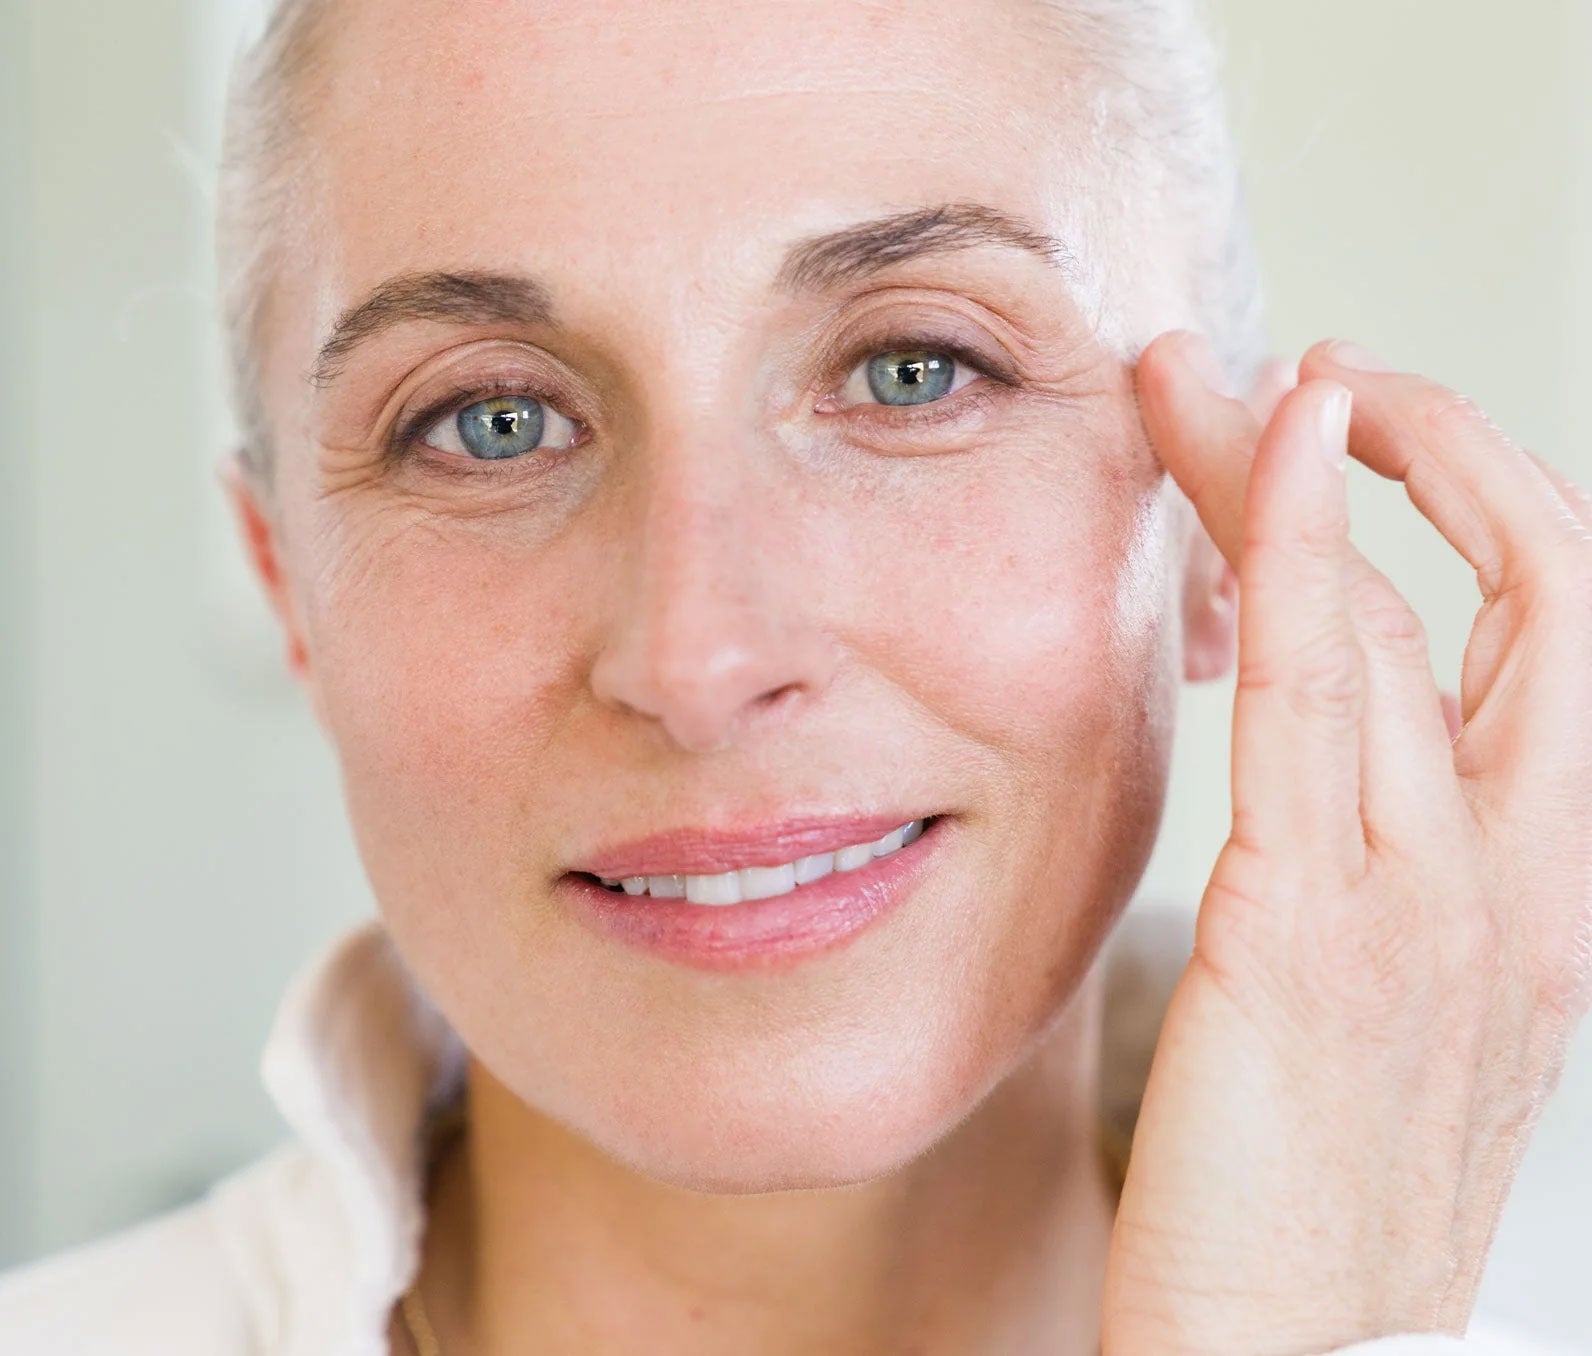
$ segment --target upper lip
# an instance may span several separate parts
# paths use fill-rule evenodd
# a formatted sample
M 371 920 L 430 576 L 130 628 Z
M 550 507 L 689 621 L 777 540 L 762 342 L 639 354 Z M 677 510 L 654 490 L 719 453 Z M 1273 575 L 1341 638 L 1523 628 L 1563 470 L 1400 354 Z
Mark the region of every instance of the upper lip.
M 774 866 L 878 839 L 922 816 L 903 812 L 880 813 L 801 817 L 732 829 L 678 828 L 598 849 L 579 869 L 610 880 L 644 876 L 717 874 L 748 866 Z

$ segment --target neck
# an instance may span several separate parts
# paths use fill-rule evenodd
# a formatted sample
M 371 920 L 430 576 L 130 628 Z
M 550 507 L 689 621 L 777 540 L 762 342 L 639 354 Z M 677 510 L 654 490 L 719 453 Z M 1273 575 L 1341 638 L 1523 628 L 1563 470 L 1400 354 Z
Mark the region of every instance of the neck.
M 639 1175 L 519 1100 L 472 1059 L 466 1093 L 466 1126 L 432 1176 L 422 1263 L 422 1292 L 445 1356 L 492 1351 L 578 1350 L 600 1356 L 742 1353 L 949 1356 L 976 1352 L 1092 1356 L 1098 1349 L 1105 1256 L 1116 1205 L 1115 1183 L 1099 1146 L 1097 1095 L 1099 995 L 1094 972 L 1027 1060 L 935 1148 L 884 1178 L 851 1187 L 748 1195 L 711 1195 L 682 1190 Z

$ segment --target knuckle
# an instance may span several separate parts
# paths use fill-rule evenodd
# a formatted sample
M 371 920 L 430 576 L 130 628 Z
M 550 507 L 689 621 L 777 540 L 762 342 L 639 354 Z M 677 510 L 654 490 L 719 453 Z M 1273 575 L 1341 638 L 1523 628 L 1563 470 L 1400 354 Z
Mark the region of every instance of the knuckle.
M 1384 655 L 1417 666 L 1427 663 L 1429 638 L 1425 625 L 1403 597 L 1383 576 L 1367 563 L 1360 565 L 1358 561 L 1350 582 L 1350 598 L 1355 624 L 1360 633 Z
M 1483 435 L 1511 447 L 1515 446 L 1473 399 L 1450 389 L 1434 385 L 1427 388 L 1420 400 L 1419 416 L 1428 431 L 1440 442 L 1450 439 Z
M 1273 660 L 1252 661 L 1238 679 L 1243 686 L 1281 691 L 1292 712 L 1305 719 L 1340 726 L 1358 723 L 1363 711 L 1364 691 L 1361 654 L 1354 639 L 1335 627 L 1322 629 Z
M 1424 665 L 1428 660 L 1428 635 L 1425 627 L 1416 613 L 1402 602 L 1370 605 L 1360 616 L 1359 621 L 1364 631 L 1382 653 L 1413 666 Z
M 1265 577 L 1291 577 L 1303 572 L 1312 578 L 1340 569 L 1348 548 L 1349 526 L 1346 507 L 1340 502 L 1318 505 L 1288 524 L 1285 535 L 1280 535 L 1274 526 L 1256 520 L 1247 513 L 1241 537 L 1241 547 L 1244 558 L 1253 560 L 1255 569 Z
M 1293 556 L 1307 563 L 1310 568 L 1323 570 L 1335 568 L 1340 564 L 1344 553 L 1347 530 L 1346 520 L 1342 514 L 1323 509 L 1305 516 L 1300 522 L 1290 545 Z

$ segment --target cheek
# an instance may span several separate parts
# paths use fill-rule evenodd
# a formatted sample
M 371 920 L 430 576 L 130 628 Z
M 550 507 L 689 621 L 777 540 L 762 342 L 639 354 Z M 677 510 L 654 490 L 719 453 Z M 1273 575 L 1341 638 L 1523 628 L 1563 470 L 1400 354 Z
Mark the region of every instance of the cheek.
M 361 852 L 385 918 L 470 1047 L 525 1098 L 656 1173 L 744 1168 L 747 1177 L 835 1162 L 837 1181 L 872 1175 L 892 1153 L 906 1159 L 955 1122 L 1071 994 L 1153 841 L 1164 758 L 1134 741 L 1155 725 L 1150 701 L 1163 612 L 1155 480 L 1101 473 L 1098 462 L 1014 453 L 977 461 L 902 463 L 868 492 L 794 509 L 758 577 L 801 624 L 830 629 L 852 657 L 821 719 L 837 734 L 875 724 L 913 768 L 903 778 L 915 790 L 943 792 L 985 820 L 919 928 L 892 933 L 872 951 L 782 991 L 790 1020 L 764 1024 L 764 1037 L 725 1043 L 723 1030 L 758 1030 L 731 992 L 620 963 L 546 910 L 513 907 L 534 884 L 555 823 L 605 810 L 603 759 L 637 758 L 635 742 L 602 743 L 590 718 L 589 671 L 611 620 L 602 603 L 625 578 L 595 526 L 534 545 L 383 511 L 326 531 L 306 564 L 311 641 Z M 888 1071 L 894 1120 L 877 1120 L 880 1071 Z M 601 984 L 605 1000 L 595 1024 L 589 996 Z
M 1176 716 L 1178 635 L 1170 587 L 1176 547 L 1170 482 L 1148 460 L 1103 463 L 1128 442 L 1102 442 L 1103 452 L 1067 465 L 1053 455 L 1004 459 L 924 500 L 891 528 L 903 547 L 884 567 L 902 596 L 893 624 L 878 635 L 879 660 L 969 755 L 946 788 L 975 787 L 969 811 L 979 821 L 980 879 L 1012 882 L 1011 894 L 960 921 L 969 931 L 951 951 L 963 958 L 969 994 L 1005 993 L 1013 1031 L 1037 1030 L 1066 1001 L 1143 874 L 1161 824 Z M 989 1034 L 992 1017 L 977 999 L 964 1014 L 964 1030 Z
M 579 603 L 567 577 L 521 542 L 385 508 L 329 530 L 306 613 L 312 653 L 356 835 L 371 850 L 364 853 L 384 902 L 457 891 L 466 861 L 482 871 L 512 875 L 532 858 L 534 845 L 526 828 L 546 812 L 535 795 L 555 787 L 559 778 L 537 773 L 568 709 L 574 668 L 568 652 Z
M 1050 450 L 1030 456 L 1010 454 L 962 467 L 958 474 L 834 548 L 851 552 L 842 569 L 852 578 L 874 580 L 875 622 L 855 624 L 859 632 L 872 630 L 877 665 L 973 746 L 1005 756 L 1008 765 L 1037 759 L 1054 768 L 1057 754 L 1085 755 L 1102 730 L 1129 723 L 1162 695 L 1168 657 L 1168 564 L 1164 480 L 1143 463 L 1120 470 L 1101 470 L 1099 455 L 1066 463 Z
M 866 493 L 805 506 L 776 538 L 790 547 L 759 576 L 801 624 L 830 630 L 853 657 L 862 684 L 830 695 L 829 728 L 864 719 L 899 724 L 904 746 L 917 724 L 926 750 L 958 749 L 971 765 L 945 791 L 998 782 L 1056 794 L 1122 771 L 1127 745 L 1154 732 L 1163 709 L 1165 588 L 1160 483 L 1148 464 L 1108 471 L 1105 452 L 1062 456 L 1050 445 L 1029 454 L 1017 443 L 995 455 L 900 461 Z M 576 519 L 553 538 L 532 542 L 507 529 L 433 518 L 390 502 L 312 524 L 305 568 L 309 640 L 354 822 L 373 873 L 385 873 L 388 903 L 474 878 L 483 890 L 502 887 L 537 865 L 531 826 L 564 821 L 559 788 L 592 781 L 579 764 L 593 749 L 588 675 L 604 641 L 602 599 L 615 597 L 617 556 Z

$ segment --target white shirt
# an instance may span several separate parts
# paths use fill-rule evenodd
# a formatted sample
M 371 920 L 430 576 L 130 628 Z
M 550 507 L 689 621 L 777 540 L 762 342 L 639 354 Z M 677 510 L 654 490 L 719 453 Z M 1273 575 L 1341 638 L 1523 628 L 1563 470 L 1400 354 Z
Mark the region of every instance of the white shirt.
M 465 1061 L 464 1045 L 406 969 L 378 919 L 346 932 L 297 974 L 281 1003 L 260 1060 L 262 1079 L 293 1134 L 278 1147 L 216 1183 L 202 1199 L 88 1244 L 0 1275 L 0 1356 L 386 1356 L 390 1311 L 416 1272 L 424 1223 L 423 1177 L 427 1122 L 462 1093 Z M 1130 1134 L 1165 1000 L 1188 954 L 1192 923 L 1185 911 L 1135 906 L 1121 921 L 1110 945 L 1102 1063 L 1102 1113 Z M 1555 1356 L 1478 1314 L 1466 1338 L 1413 1334 L 1360 1343 L 1323 1356 Z

